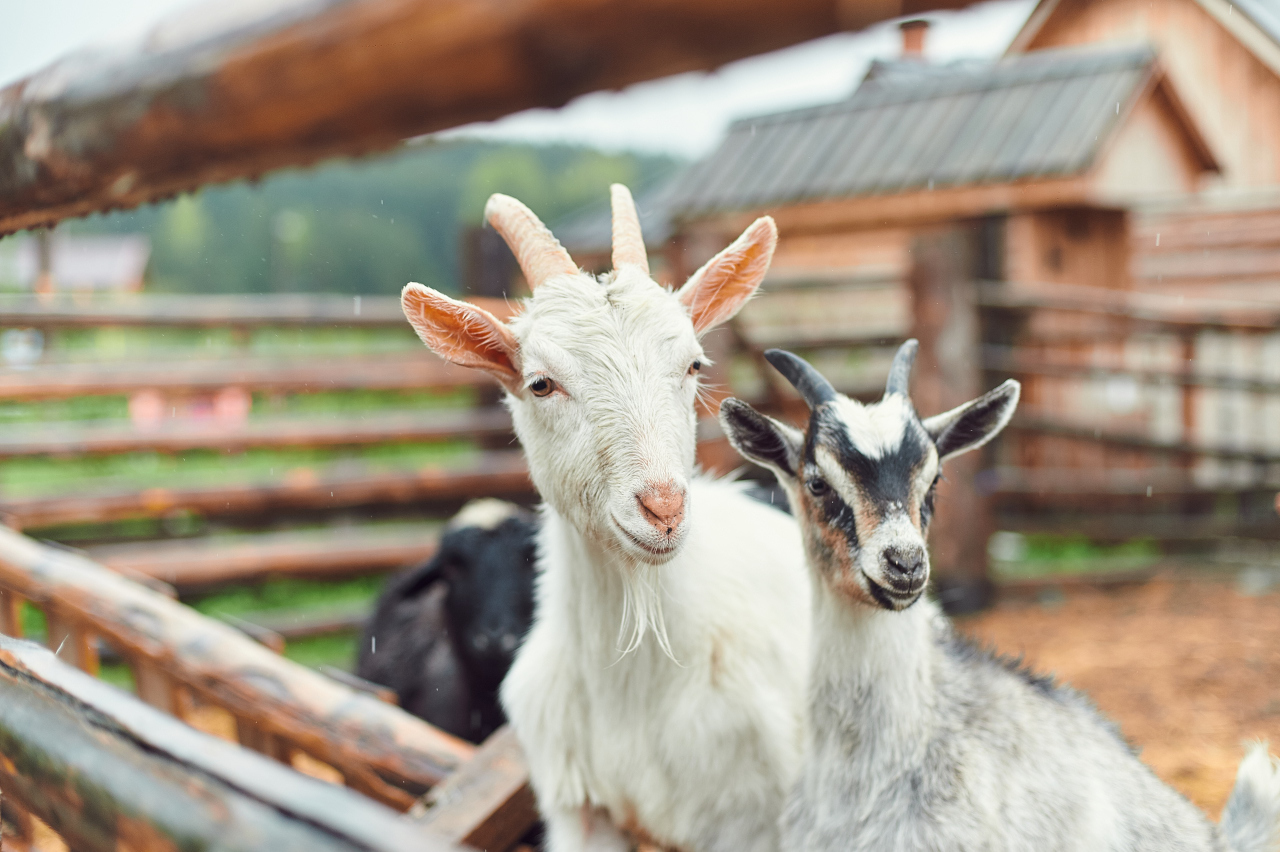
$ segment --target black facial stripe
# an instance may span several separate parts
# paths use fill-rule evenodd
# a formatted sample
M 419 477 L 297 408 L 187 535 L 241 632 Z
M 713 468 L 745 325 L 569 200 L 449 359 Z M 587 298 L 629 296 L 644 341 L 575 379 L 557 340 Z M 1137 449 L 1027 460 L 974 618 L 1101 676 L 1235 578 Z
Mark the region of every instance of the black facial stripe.
M 828 526 L 841 532 L 846 539 L 851 549 L 857 550 L 861 545 L 856 526 L 856 519 L 853 511 L 849 504 L 832 491 L 822 501 L 822 510 L 824 518 Z
M 881 516 L 887 512 L 890 504 L 895 502 L 904 507 L 910 504 L 916 477 L 928 454 L 928 437 L 915 421 L 905 427 L 902 443 L 894 450 L 878 459 L 868 458 L 854 447 L 843 424 L 835 413 L 824 407 L 813 414 L 806 450 L 806 463 L 812 462 L 818 442 L 834 455 L 837 461 L 855 483 L 872 511 Z

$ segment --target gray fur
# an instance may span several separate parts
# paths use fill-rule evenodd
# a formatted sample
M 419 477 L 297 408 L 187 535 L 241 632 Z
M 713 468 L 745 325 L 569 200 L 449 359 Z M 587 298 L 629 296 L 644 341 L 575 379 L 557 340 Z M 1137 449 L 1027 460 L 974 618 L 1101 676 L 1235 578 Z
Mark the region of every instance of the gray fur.
M 959 638 L 933 601 L 897 594 L 884 555 L 923 545 L 938 464 L 991 440 L 1007 423 L 1019 398 L 1017 382 L 1009 382 L 975 401 L 922 423 L 904 394 L 914 348 L 910 341 L 899 351 L 883 401 L 867 407 L 839 395 L 811 415 L 806 434 L 757 413 L 744 403 L 729 399 L 720 410 L 726 434 L 739 452 L 773 469 L 793 506 L 814 580 L 808 744 L 803 770 L 781 819 L 783 849 L 789 852 L 905 852 L 909 850 L 1019 852 L 1143 852 L 1197 850 L 1276 852 L 1280 822 L 1280 770 L 1261 746 L 1246 756 L 1220 828 L 1152 773 L 1088 699 Z M 928 434 L 923 449 L 906 438 Z M 788 376 L 808 374 L 788 361 Z

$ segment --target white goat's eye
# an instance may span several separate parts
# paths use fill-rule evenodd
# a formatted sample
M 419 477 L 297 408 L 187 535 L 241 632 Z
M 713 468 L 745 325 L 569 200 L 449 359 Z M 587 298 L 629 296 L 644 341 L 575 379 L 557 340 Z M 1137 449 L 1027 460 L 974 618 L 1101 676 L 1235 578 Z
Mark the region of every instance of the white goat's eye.
M 819 478 L 813 478 L 806 481 L 806 486 L 810 494 L 816 497 L 825 497 L 829 492 L 829 486 L 825 481 Z
M 545 397 L 551 394 L 557 388 L 554 380 L 544 376 L 539 376 L 532 381 L 527 388 L 537 397 Z
M 700 371 L 703 366 L 701 360 L 695 359 L 691 364 L 688 370 L 688 375 L 692 375 L 696 374 Z

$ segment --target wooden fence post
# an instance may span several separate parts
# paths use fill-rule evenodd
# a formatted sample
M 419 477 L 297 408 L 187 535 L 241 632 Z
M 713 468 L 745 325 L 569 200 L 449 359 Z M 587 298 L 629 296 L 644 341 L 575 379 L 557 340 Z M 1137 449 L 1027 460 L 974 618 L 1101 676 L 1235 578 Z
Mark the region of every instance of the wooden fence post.
M 913 378 L 912 398 L 921 417 L 948 410 L 979 395 L 983 390 L 981 329 L 978 310 L 978 282 L 974 280 L 978 260 L 980 232 L 962 225 L 921 232 L 912 242 L 912 265 L 909 277 L 913 314 L 912 334 L 921 342 Z M 976 487 L 975 478 L 982 466 L 982 452 L 974 452 L 949 461 L 937 493 L 937 509 L 930 530 L 931 568 L 938 597 L 949 613 L 979 610 L 990 602 L 992 590 L 987 573 L 986 544 L 995 524 L 991 498 Z

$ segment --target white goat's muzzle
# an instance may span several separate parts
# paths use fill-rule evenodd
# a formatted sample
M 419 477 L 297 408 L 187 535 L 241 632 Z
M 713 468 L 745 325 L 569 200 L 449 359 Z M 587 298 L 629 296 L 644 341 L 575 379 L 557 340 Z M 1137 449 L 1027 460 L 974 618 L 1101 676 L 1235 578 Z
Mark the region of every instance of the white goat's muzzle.
M 658 483 L 650 482 L 625 497 L 620 497 L 611 514 L 620 540 L 625 550 L 642 561 L 659 565 L 673 558 L 683 543 L 687 531 L 686 514 L 688 492 L 685 484 L 673 479 Z

